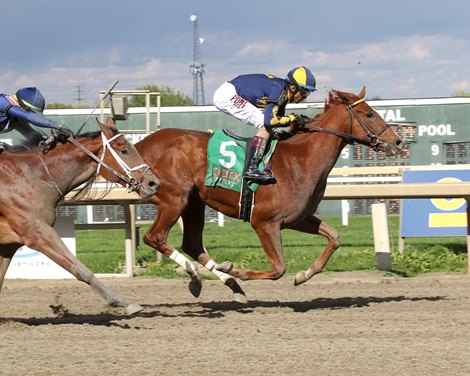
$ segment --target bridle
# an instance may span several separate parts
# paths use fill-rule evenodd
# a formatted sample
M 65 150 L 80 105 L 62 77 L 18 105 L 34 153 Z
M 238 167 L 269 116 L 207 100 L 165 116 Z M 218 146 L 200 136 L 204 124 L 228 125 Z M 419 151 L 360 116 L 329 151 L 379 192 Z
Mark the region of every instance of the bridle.
M 113 174 L 125 182 L 129 193 L 135 191 L 141 190 L 145 192 L 146 191 L 143 187 L 143 180 L 145 175 L 150 171 L 150 167 L 146 164 L 142 164 L 134 167 L 129 167 L 116 152 L 111 146 L 112 142 L 116 140 L 119 137 L 125 137 L 121 132 L 115 135 L 108 140 L 102 131 L 101 135 L 103 143 L 103 150 L 100 157 L 98 157 L 72 137 L 68 137 L 68 141 L 74 145 L 98 163 L 98 166 L 95 174 L 98 175 L 101 165 Z M 107 148 L 123 170 L 126 175 L 122 174 L 104 161 L 104 158 Z M 41 154 L 39 154 L 41 161 L 50 180 L 62 199 L 64 199 L 65 196 L 52 176 Z M 143 170 L 142 176 L 140 180 L 133 177 L 133 173 L 139 170 Z
M 380 145 L 384 144 L 384 142 L 380 140 L 379 136 L 387 130 L 391 126 L 387 123 L 378 133 L 374 133 L 360 117 L 354 109 L 354 107 L 361 103 L 365 101 L 363 98 L 349 104 L 346 104 L 349 115 L 350 120 L 349 133 L 346 133 L 327 129 L 312 125 L 308 125 L 308 129 L 314 131 L 323 133 L 332 134 L 345 139 L 348 144 L 352 144 L 356 143 L 368 146 L 377 152 Z M 367 136 L 368 137 L 360 137 L 352 134 L 353 122 L 353 117 L 356 119 L 363 129 Z
M 103 150 L 99 158 L 72 137 L 68 137 L 68 141 L 74 145 L 97 162 L 98 166 L 96 172 L 98 176 L 101 165 L 102 166 L 126 183 L 126 187 L 129 193 L 135 191 L 142 189 L 143 180 L 146 173 L 150 171 L 150 167 L 146 164 L 142 164 L 134 167 L 129 167 L 116 152 L 111 146 L 112 142 L 121 137 L 125 137 L 121 132 L 115 135 L 108 140 L 102 131 L 101 135 L 103 143 Z M 104 158 L 107 148 L 116 161 L 127 175 L 122 174 L 104 161 Z M 133 175 L 134 171 L 143 170 L 142 176 L 140 180 L 136 179 Z

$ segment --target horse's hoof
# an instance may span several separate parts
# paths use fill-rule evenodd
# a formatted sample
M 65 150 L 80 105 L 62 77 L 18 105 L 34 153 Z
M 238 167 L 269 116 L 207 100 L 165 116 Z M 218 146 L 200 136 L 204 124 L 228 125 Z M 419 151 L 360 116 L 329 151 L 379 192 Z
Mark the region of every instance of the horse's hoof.
M 300 271 L 296 274 L 295 278 L 294 285 L 297 286 L 303 283 L 307 280 L 306 272 L 304 271 Z
M 235 301 L 242 304 L 247 304 L 248 302 L 248 300 L 245 294 L 235 293 L 233 295 L 234 302 Z
M 229 261 L 225 261 L 221 263 L 216 265 L 216 269 L 223 272 L 228 273 L 232 270 L 233 266 L 233 263 Z
M 143 310 L 143 307 L 137 304 L 133 303 L 130 304 L 125 308 L 126 314 L 130 315 L 134 314 Z
M 232 290 L 233 294 L 234 300 L 240 303 L 246 304 L 248 301 L 245 293 L 234 278 L 228 278 L 225 282 L 226 285 Z
M 192 278 L 188 286 L 189 290 L 194 297 L 199 297 L 202 289 L 202 284 L 201 280 L 194 277 L 195 278 Z

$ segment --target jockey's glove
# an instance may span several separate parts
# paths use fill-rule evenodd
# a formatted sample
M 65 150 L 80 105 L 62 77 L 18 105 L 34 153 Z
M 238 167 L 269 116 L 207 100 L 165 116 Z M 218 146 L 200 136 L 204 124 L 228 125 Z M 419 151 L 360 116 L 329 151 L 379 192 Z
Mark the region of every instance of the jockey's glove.
M 302 115 L 290 114 L 295 116 L 294 120 L 296 124 L 297 122 L 297 125 L 301 127 L 305 125 L 305 119 Z
M 305 118 L 301 115 L 299 115 L 292 113 L 289 115 L 290 123 L 295 123 L 300 127 L 304 126 L 305 124 Z
M 71 130 L 66 127 L 60 124 L 59 128 L 53 129 L 52 130 L 52 134 L 56 140 L 57 141 L 63 144 L 66 144 L 69 137 L 73 137 L 75 135 L 74 134 Z
M 274 135 L 279 136 L 292 136 L 295 132 L 294 128 L 293 128 L 290 126 L 285 126 L 283 127 L 279 127 L 273 128 L 273 131 Z
M 73 131 L 69 129 L 63 125 L 59 125 L 58 131 L 66 138 L 73 137 L 74 135 Z

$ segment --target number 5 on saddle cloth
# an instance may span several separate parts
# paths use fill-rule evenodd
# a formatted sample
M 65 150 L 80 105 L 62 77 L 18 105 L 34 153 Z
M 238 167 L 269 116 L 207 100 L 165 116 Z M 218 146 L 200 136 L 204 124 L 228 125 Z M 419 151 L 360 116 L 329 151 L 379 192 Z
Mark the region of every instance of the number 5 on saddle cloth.
M 238 136 L 225 129 L 213 131 L 208 143 L 208 168 L 206 173 L 205 182 L 206 186 L 216 186 L 236 191 L 241 193 L 239 219 L 246 221 L 250 220 L 253 204 L 253 195 L 259 184 L 247 182 L 242 179 L 244 171 L 247 167 L 249 149 L 251 144 L 251 138 Z M 273 138 L 268 146 L 262 161 L 260 165 L 260 169 L 264 169 L 274 152 L 277 140 Z M 272 170 L 266 169 L 272 174 Z

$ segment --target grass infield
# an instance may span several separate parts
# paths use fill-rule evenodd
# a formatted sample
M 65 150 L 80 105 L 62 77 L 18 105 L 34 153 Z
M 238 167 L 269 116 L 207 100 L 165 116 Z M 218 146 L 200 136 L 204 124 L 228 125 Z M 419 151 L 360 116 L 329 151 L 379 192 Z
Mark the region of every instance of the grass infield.
M 467 246 L 465 237 L 413 238 L 406 238 L 405 253 L 398 253 L 399 216 L 388 216 L 388 222 L 392 254 L 393 273 L 402 276 L 414 276 L 428 272 L 467 272 Z M 225 222 L 224 228 L 213 222 L 206 222 L 204 234 L 204 244 L 215 261 L 220 262 L 227 260 L 233 261 L 237 266 L 252 269 L 271 269 L 256 234 L 249 224 L 239 221 L 230 220 Z M 329 261 L 324 271 L 344 271 L 377 270 L 371 216 L 355 216 L 349 218 L 349 226 L 343 226 L 340 218 L 323 218 L 323 220 L 338 230 L 341 236 L 341 245 Z M 95 273 L 121 273 L 125 265 L 124 230 L 76 230 L 77 257 Z M 324 238 L 289 230 L 282 230 L 282 239 L 287 270 L 285 274 L 294 274 L 298 271 L 307 269 L 320 254 L 326 243 Z M 176 271 L 177 264 L 165 257 L 162 261 L 158 261 L 154 250 L 143 243 L 142 238 L 150 225 L 139 225 L 140 239 L 136 255 L 140 275 L 157 276 L 169 278 L 187 278 Z M 180 251 L 181 231 L 176 224 L 169 235 L 169 243 Z

